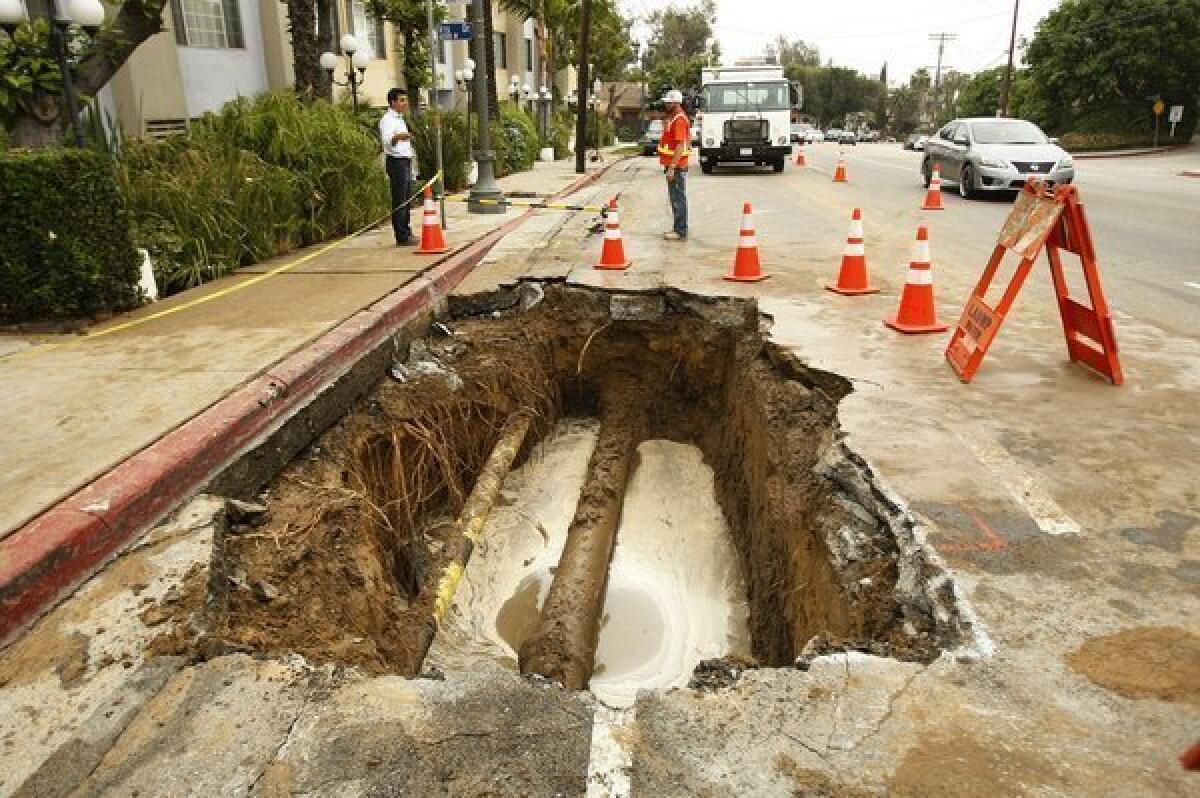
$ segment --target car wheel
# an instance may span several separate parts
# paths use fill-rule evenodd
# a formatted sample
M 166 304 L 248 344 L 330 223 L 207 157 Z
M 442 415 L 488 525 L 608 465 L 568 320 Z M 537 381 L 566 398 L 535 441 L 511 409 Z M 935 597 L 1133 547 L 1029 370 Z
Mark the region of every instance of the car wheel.
M 712 174 L 716 164 L 710 161 L 711 162 L 701 162 L 701 169 L 702 173 L 707 174 Z
M 978 193 L 975 184 L 975 178 L 972 167 L 968 164 L 963 167 L 959 180 L 959 195 L 965 199 L 973 199 Z
M 781 158 L 773 162 L 772 166 L 775 173 L 780 173 L 784 171 L 785 163 L 784 159 Z
M 929 188 L 932 179 L 930 162 L 928 158 L 923 160 L 921 169 L 923 181 L 923 186 L 927 189 Z

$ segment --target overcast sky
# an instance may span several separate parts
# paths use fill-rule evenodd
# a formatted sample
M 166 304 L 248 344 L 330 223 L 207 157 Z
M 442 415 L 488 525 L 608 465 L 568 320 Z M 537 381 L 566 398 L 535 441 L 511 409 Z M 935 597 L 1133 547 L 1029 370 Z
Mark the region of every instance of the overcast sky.
M 938 32 L 957 34 L 957 39 L 947 42 L 942 65 L 970 73 L 1005 63 L 1011 27 L 1012 0 L 809 0 L 717 0 L 718 16 L 716 31 L 726 63 L 740 56 L 761 55 L 765 44 L 780 34 L 818 46 L 823 63 L 832 58 L 834 65 L 851 67 L 869 75 L 877 74 L 883 61 L 888 63 L 889 82 L 905 81 L 914 69 L 937 64 L 937 44 L 927 37 Z M 1031 35 L 1041 17 L 1059 4 L 1059 0 L 1019 0 L 1018 38 Z M 690 5 L 686 0 L 619 0 L 627 13 L 638 17 L 669 5 Z M 637 38 L 645 37 L 645 29 L 634 29 Z

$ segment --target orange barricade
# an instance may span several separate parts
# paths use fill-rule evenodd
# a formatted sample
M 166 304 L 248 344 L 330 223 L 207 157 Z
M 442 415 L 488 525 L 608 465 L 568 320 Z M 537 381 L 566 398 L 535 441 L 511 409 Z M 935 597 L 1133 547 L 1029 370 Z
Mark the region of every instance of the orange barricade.
M 1067 185 L 1048 190 L 1041 181 L 1029 181 L 1020 194 L 1002 229 L 999 241 L 965 308 L 944 355 L 964 383 L 971 381 L 1043 247 L 1047 254 L 1070 359 L 1084 364 L 1108 378 L 1115 386 L 1123 383 L 1113 325 L 1100 280 L 1091 233 L 1075 186 Z M 1079 255 L 1091 303 L 1090 307 L 1071 298 L 1063 270 L 1061 250 Z M 994 309 L 984 299 L 1006 251 L 1012 251 L 1021 258 L 1009 286 Z

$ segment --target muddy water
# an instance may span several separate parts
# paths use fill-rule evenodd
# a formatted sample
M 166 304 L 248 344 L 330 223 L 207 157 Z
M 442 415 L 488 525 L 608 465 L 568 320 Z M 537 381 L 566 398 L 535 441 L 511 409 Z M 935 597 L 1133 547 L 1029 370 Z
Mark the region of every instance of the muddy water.
M 601 700 L 613 706 L 631 706 L 639 688 L 684 686 L 700 659 L 749 652 L 745 590 L 723 515 L 715 500 L 712 472 L 694 446 L 656 440 L 643 442 L 629 484 L 612 564 L 591 689 Z M 495 508 L 484 535 L 484 545 L 476 550 L 430 657 L 432 663 L 459 661 L 465 656 L 489 656 L 515 667 L 517 648 L 534 627 L 562 549 L 596 436 L 596 421 L 565 421 L 540 445 L 526 466 L 512 473 L 505 484 L 506 505 Z

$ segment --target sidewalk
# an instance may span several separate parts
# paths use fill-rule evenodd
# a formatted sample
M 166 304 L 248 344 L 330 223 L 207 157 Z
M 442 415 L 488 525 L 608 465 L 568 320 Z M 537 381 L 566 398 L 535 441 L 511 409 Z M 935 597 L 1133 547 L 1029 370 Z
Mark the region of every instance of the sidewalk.
M 98 339 L 10 335 L 0 336 L 0 392 L 6 398 L 0 431 L 0 539 L 64 497 L 207 408 L 358 311 L 400 287 L 446 256 L 421 256 L 393 245 L 390 227 L 386 224 L 289 270 L 209 302 Z M 260 278 L 263 273 L 321 248 L 316 247 L 251 266 L 234 274 L 97 326 L 92 333 L 153 315 Z M 456 250 L 516 217 L 520 208 L 503 214 L 469 215 L 464 203 L 448 203 L 446 240 Z M 572 160 L 537 164 L 534 170 L 500 179 L 505 192 L 555 193 L 575 180 Z M 41 344 L 53 344 L 40 352 L 19 351 Z M 419 235 L 420 209 L 412 217 Z
M 1115 158 L 1164 154 L 1186 150 L 1196 145 L 1190 144 L 1154 147 L 1103 151 L 1087 151 L 1070 153 L 1073 158 L 1086 160 L 1093 159 Z

